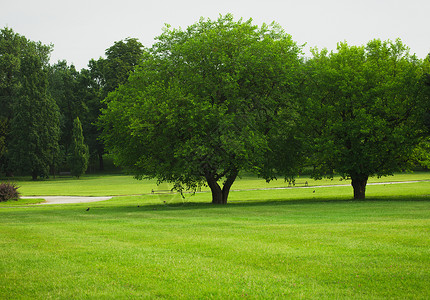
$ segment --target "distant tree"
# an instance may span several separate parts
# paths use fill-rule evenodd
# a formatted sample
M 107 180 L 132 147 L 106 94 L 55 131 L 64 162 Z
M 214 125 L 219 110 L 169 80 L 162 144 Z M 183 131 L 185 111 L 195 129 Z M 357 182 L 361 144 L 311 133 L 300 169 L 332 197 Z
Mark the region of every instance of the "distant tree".
M 193 189 L 206 183 L 212 191 L 212 204 L 226 204 L 231 186 L 242 169 L 261 174 L 269 148 L 269 139 L 278 113 L 282 112 L 286 116 L 291 112 L 291 91 L 296 85 L 296 71 L 300 61 L 299 57 L 300 49 L 292 39 L 277 24 L 256 26 L 250 21 L 234 21 L 232 15 L 221 16 L 215 21 L 202 19 L 184 30 L 167 27 L 146 56 L 143 64 L 130 76 L 129 81 L 108 96 L 105 101 L 108 107 L 102 111 L 101 122 L 104 131 L 102 136 L 108 150 L 115 158 L 117 164 L 127 168 L 139 178 L 156 178 L 161 182 L 172 182 L 176 190 Z
M 58 108 L 47 92 L 47 69 L 52 46 L 31 41 L 7 28 L 1 30 L 0 39 L 0 141 L 1 146 L 1 168 L 9 174 L 18 171 L 29 173 L 35 178 L 48 175 L 50 166 L 54 165 L 58 150 Z
M 72 175 L 78 178 L 86 172 L 88 165 L 89 155 L 88 146 L 84 142 L 84 138 L 81 123 L 78 117 L 73 121 L 73 128 L 71 148 L 70 160 L 69 162 L 71 167 L 71 171 Z
M 430 99 L 430 52 L 424 61 L 425 72 L 424 75 L 425 93 Z M 428 135 L 430 135 L 430 106 L 428 106 L 425 111 L 424 119 L 424 123 L 427 129 Z
M 8 129 L 8 120 L 5 118 L 1 118 L 0 121 L 0 160 L 6 152 L 7 147 L 6 140 L 7 133 Z
M 145 51 L 143 46 L 136 38 L 128 38 L 124 40 L 116 42 L 105 51 L 106 58 L 100 58 L 97 60 L 92 59 L 89 63 L 88 70 L 81 70 L 81 84 L 88 86 L 87 95 L 84 97 L 85 103 L 89 110 L 88 115 L 88 119 L 83 122 L 89 146 L 91 156 L 98 159 L 99 163 L 99 168 L 103 170 L 103 154 L 105 153 L 104 146 L 99 139 L 100 133 L 98 127 L 94 125 L 100 114 L 100 110 L 105 107 L 102 101 L 109 93 L 113 91 L 120 85 L 126 82 L 129 76 L 141 62 L 143 54 Z
M 320 51 L 314 50 L 312 59 L 307 62 L 306 101 L 303 106 L 303 123 L 307 126 L 309 135 L 313 137 L 309 143 L 310 160 L 314 167 L 313 177 L 340 175 L 345 178 L 351 178 L 354 192 L 354 199 L 364 199 L 367 181 L 370 176 L 384 176 L 409 168 L 413 154 L 413 150 L 422 139 L 424 132 L 422 119 L 425 108 L 429 106 L 428 98 L 424 93 L 422 76 L 423 72 L 422 61 L 408 54 L 408 49 L 400 40 L 383 42 L 379 40 L 372 40 L 366 46 L 358 47 L 340 43 L 336 52 Z
M 21 53 L 21 49 L 25 47 L 27 43 L 26 39 L 18 34 L 14 33 L 12 29 L 8 28 L 5 28 L 0 30 L 0 171 L 5 171 L 10 173 L 10 169 L 8 167 L 8 160 L 6 155 L 10 141 L 10 123 L 13 115 L 12 106 L 13 102 L 16 97 L 20 86 L 19 81 L 19 77 Z
M 20 60 L 20 82 L 21 86 L 16 98 L 12 104 L 13 115 L 10 134 L 11 138 L 9 148 L 9 156 L 13 169 L 22 173 L 30 173 L 35 181 L 38 176 L 43 177 L 48 176 L 50 166 L 53 166 L 58 155 L 59 125 L 59 114 L 58 107 L 55 102 L 49 95 L 47 91 L 48 82 L 47 80 L 48 76 L 44 60 L 40 58 L 40 53 L 37 49 L 36 45 L 27 47 L 25 55 Z
M 424 109 L 424 116 L 423 116 L 425 131 L 427 137 L 422 140 L 418 146 L 414 151 L 417 166 L 423 167 L 429 169 L 430 169 L 430 105 Z M 430 53 L 424 61 L 424 66 L 425 72 L 423 77 L 424 85 L 424 93 L 428 99 L 430 96 Z
M 120 85 L 126 82 L 129 76 L 142 61 L 142 56 L 145 51 L 143 46 L 136 38 L 127 38 L 127 39 L 115 42 L 114 44 L 105 51 L 106 58 L 101 58 L 96 62 L 97 68 L 101 76 L 99 79 L 102 84 L 102 89 L 103 93 L 101 97 L 105 98 L 109 92 L 113 91 Z
M 86 120 L 88 113 L 88 109 L 85 103 L 86 86 L 81 85 L 81 74 L 77 71 L 73 65 L 68 65 L 66 61 L 63 60 L 56 63 L 49 68 L 49 92 L 58 105 L 60 113 L 60 122 L 61 134 L 59 143 L 65 154 L 69 153 L 69 146 L 72 140 L 71 139 L 73 128 L 73 124 L 76 117 L 78 117 L 82 120 Z

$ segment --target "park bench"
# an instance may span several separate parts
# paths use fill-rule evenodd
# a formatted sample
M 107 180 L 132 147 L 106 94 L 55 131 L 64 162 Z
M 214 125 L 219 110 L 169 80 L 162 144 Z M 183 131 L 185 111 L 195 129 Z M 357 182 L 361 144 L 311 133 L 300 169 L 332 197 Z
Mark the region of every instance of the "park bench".
M 71 176 L 71 172 L 69 171 L 62 171 L 64 172 L 59 172 L 59 176 Z
M 294 180 L 293 180 L 289 182 L 288 185 L 289 187 L 298 185 L 302 185 L 306 187 L 308 186 L 308 181 L 303 182 L 305 183 L 297 182 Z

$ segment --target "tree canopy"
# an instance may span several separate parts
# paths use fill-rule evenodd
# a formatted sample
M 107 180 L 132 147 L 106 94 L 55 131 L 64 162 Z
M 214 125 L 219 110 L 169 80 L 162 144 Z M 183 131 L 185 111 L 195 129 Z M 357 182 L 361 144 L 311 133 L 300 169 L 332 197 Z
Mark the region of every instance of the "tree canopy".
M 88 110 L 87 121 L 82 123 L 88 137 L 87 141 L 89 146 L 90 154 L 93 158 L 98 158 L 100 171 L 104 169 L 103 162 L 103 155 L 105 151 L 103 143 L 99 139 L 100 131 L 95 124 L 100 114 L 100 110 L 105 107 L 102 101 L 109 93 L 113 91 L 120 85 L 126 82 L 129 76 L 142 60 L 145 49 L 141 43 L 136 38 L 126 38 L 125 40 L 117 41 L 105 51 L 106 58 L 101 57 L 97 60 L 91 59 L 88 65 L 89 69 L 81 72 L 82 78 L 87 84 L 87 95 L 84 100 Z
M 365 188 L 369 176 L 385 176 L 407 168 L 414 149 L 423 135 L 423 113 L 429 103 L 423 88 L 423 62 L 414 56 L 409 55 L 407 47 L 402 44 L 400 40 L 383 42 L 379 40 L 372 40 L 365 46 L 350 46 L 345 43 L 340 43 L 336 52 L 320 51 L 314 50 L 312 59 L 307 62 L 306 67 L 307 74 L 305 88 L 306 101 L 302 107 L 304 120 L 310 134 L 313 138 L 309 140 L 309 157 L 314 169 L 314 177 L 331 176 L 336 173 L 346 178 L 352 178 L 355 199 L 365 198 Z
M 56 63 L 49 68 L 49 84 L 48 89 L 50 94 L 57 104 L 60 112 L 60 130 L 61 128 L 60 143 L 66 156 L 70 152 L 69 147 L 72 141 L 73 124 L 75 119 L 78 117 L 81 119 L 86 120 L 88 115 L 88 108 L 85 103 L 85 91 L 88 87 L 82 83 L 82 77 L 81 73 L 77 71 L 73 65 L 67 65 L 67 62 L 63 60 Z M 95 120 L 90 120 L 88 121 L 92 122 Z
M 125 166 L 138 177 L 154 178 L 173 183 L 176 190 L 193 189 L 206 183 L 212 191 L 212 203 L 226 204 L 230 188 L 241 170 L 248 170 L 258 174 L 262 172 L 266 155 L 269 150 L 270 134 L 277 116 L 282 111 L 286 117 L 292 108 L 291 94 L 297 82 L 296 72 L 300 64 L 300 47 L 275 23 L 259 27 L 252 24 L 252 20 L 235 22 L 230 14 L 214 20 L 203 19 L 185 29 L 174 29 L 166 26 L 157 41 L 144 57 L 144 61 L 127 82 L 106 98 L 106 106 L 100 119 L 103 130 L 103 139 L 107 148 L 120 166 Z
M 3 147 L 2 167 L 8 172 L 19 171 L 31 173 L 34 180 L 39 176 L 47 176 L 50 168 L 55 162 L 55 158 L 58 154 L 59 122 L 58 108 L 55 102 L 48 93 L 48 69 L 49 55 L 52 49 L 51 45 L 44 45 L 39 42 L 33 42 L 7 28 L 1 30 L 0 39 L 0 53 L 1 75 L 0 102 L 1 112 L 0 121 L 1 131 L 3 135 L 0 139 Z
M 400 40 L 386 41 L 374 40 L 363 46 L 353 46 L 339 42 L 337 51 L 313 50 L 313 58 L 301 58 L 301 49 L 278 24 L 255 26 L 251 20 L 236 20 L 229 14 L 214 20 L 201 18 L 198 22 L 184 29 L 175 29 L 167 25 L 152 47 L 147 50 L 135 37 L 116 42 L 105 51 L 105 58 L 91 59 L 87 68 L 78 71 L 63 60 L 49 67 L 48 60 L 53 46 L 31 41 L 7 28 L 0 31 L 0 169 L 10 176 L 15 172 L 30 173 L 35 178 L 54 173 L 57 165 L 69 169 L 75 164 L 65 159 L 73 153 L 86 166 L 82 130 L 88 143 L 93 170 L 97 160 L 102 171 L 105 145 L 118 165 L 127 169 L 138 178 L 156 178 L 160 182 L 170 182 L 176 190 L 194 190 L 203 184 L 211 187 L 213 203 L 226 203 L 231 186 L 241 171 L 247 171 L 269 180 L 282 176 L 291 180 L 303 166 L 313 166 L 313 178 L 331 177 L 337 174 L 353 180 L 354 198 L 364 198 L 367 181 L 370 176 L 383 176 L 407 169 L 416 163 L 427 168 L 430 164 L 430 56 L 423 60 L 416 58 Z M 73 125 L 76 118 L 82 122 L 82 126 Z M 76 152 L 75 140 L 81 144 Z

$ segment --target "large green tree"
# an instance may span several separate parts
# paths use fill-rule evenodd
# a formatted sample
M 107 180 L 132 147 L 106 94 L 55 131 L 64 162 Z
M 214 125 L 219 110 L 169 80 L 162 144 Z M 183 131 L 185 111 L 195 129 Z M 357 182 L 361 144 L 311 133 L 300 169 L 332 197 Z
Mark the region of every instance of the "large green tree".
M 19 76 L 21 52 L 21 48 L 25 48 L 27 41 L 25 38 L 13 32 L 13 30 L 9 28 L 3 28 L 0 32 L 0 170 L 5 171 L 7 170 L 8 162 L 6 155 L 10 137 L 10 122 L 13 116 L 12 105 L 13 101 L 16 97 L 20 86 L 19 81 Z
M 41 43 L 31 41 L 7 28 L 1 30 L 0 39 L 0 109 L 0 142 L 2 149 L 1 165 L 4 171 L 11 174 L 15 171 L 19 171 L 32 174 L 33 178 L 48 175 L 50 166 L 54 165 L 58 151 L 58 138 L 59 134 L 58 123 L 58 108 L 47 91 L 47 72 L 49 57 L 52 47 Z
M 293 115 L 292 91 L 297 84 L 296 71 L 300 63 L 300 48 L 276 23 L 259 27 L 252 24 L 252 20 L 236 22 L 230 14 L 214 20 L 203 19 L 185 29 L 173 29 L 167 26 L 147 55 L 144 62 L 130 78 L 128 82 L 109 95 L 106 100 L 107 107 L 102 113 L 103 140 L 119 165 L 126 167 L 138 177 L 156 178 L 160 181 L 172 182 L 177 190 L 192 189 L 206 183 L 212 191 L 212 204 L 226 204 L 231 186 L 242 169 L 262 174 L 270 147 L 270 137 L 277 115 L 282 113 L 286 120 Z
M 48 81 L 47 60 L 40 56 L 41 52 L 37 49 L 44 46 L 35 44 L 27 47 L 23 56 L 20 60 L 20 88 L 12 104 L 13 116 L 11 123 L 11 133 L 9 158 L 14 171 L 18 171 L 25 174 L 28 173 L 32 175 L 33 179 L 37 179 L 38 176 L 45 177 L 49 175 L 49 168 L 55 165 L 58 157 L 59 123 L 59 114 L 58 107 L 55 102 L 48 93 Z
M 307 62 L 307 76 L 305 84 L 306 100 L 303 106 L 303 121 L 312 137 L 309 144 L 310 162 L 314 165 L 314 177 L 331 176 L 336 173 L 352 180 L 355 199 L 364 199 L 367 181 L 370 176 L 384 176 L 408 168 L 414 149 L 424 134 L 423 121 L 423 111 L 429 104 L 428 99 L 423 92 L 423 66 L 422 61 L 408 54 L 408 48 L 398 40 L 394 42 L 388 41 L 372 40 L 365 46 L 350 46 L 345 43 L 340 43 L 336 52 L 320 51 L 314 50 L 312 59 Z

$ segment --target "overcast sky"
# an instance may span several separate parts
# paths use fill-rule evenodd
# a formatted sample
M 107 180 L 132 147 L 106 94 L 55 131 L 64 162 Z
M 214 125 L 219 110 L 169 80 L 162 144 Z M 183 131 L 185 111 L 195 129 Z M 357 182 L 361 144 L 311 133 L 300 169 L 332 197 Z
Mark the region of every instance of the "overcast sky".
M 383 40 L 400 38 L 418 57 L 423 58 L 430 52 L 430 0 L 298 0 L 294 1 L 266 0 L 261 1 L 249 0 L 185 0 L 181 1 L 167 0 L 153 0 L 149 1 L 123 0 L 0 0 L 0 28 L 8 27 L 32 40 L 54 45 L 54 50 L 51 56 L 51 62 L 64 59 L 70 64 L 73 63 L 78 69 L 86 67 L 90 59 L 104 56 L 105 50 L 115 42 L 130 37 L 137 38 L 146 46 L 151 46 L 165 24 L 184 28 L 196 22 L 201 16 L 216 19 L 220 13 L 225 14 L 231 12 L 235 18 L 253 19 L 255 24 L 277 22 L 300 44 L 307 43 L 304 53 L 309 53 L 309 47 L 335 49 L 338 42 L 345 41 L 352 45 L 361 45 L 376 37 Z

